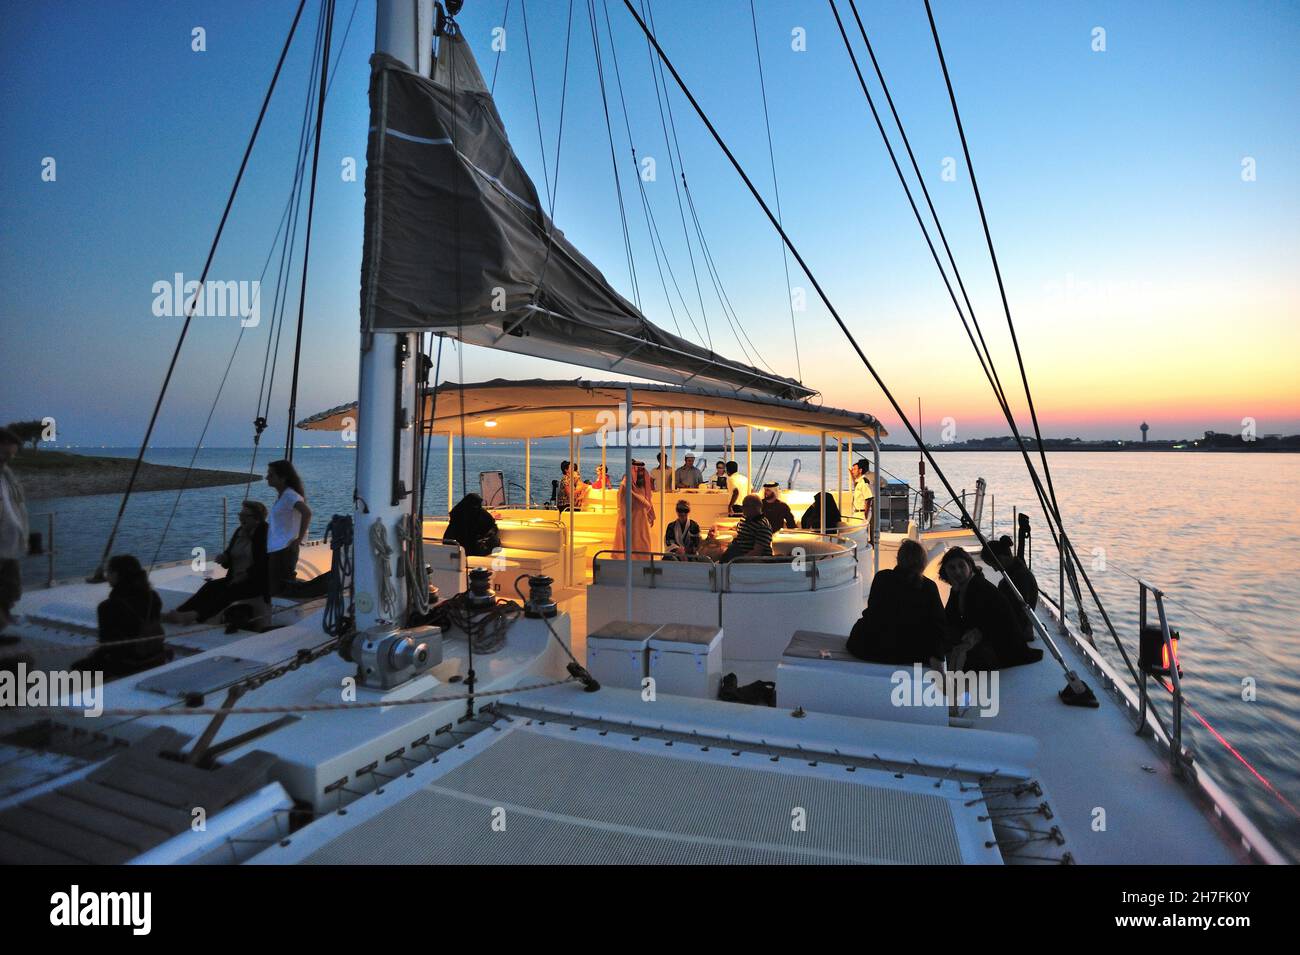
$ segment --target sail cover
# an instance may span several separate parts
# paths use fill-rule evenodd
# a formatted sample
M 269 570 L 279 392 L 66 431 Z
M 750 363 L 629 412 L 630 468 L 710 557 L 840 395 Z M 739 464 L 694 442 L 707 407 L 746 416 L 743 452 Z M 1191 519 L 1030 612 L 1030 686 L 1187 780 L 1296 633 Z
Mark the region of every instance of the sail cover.
M 362 289 L 362 331 L 433 331 L 478 344 L 671 383 L 693 383 L 798 400 L 816 393 L 794 380 L 727 359 L 654 325 L 610 286 L 599 270 L 552 225 L 534 186 L 509 144 L 502 122 L 467 43 L 457 34 L 441 37 L 432 79 L 425 78 L 384 53 L 373 56 L 370 95 L 372 125 L 368 139 Z

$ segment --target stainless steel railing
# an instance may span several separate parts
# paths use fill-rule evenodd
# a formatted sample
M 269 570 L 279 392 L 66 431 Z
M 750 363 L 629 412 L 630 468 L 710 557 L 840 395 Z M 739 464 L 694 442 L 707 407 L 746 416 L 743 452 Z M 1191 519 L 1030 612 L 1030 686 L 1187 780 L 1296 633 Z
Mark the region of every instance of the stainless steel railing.
M 1169 664 L 1168 671 L 1171 677 L 1173 705 L 1172 720 L 1172 732 L 1166 734 L 1170 740 L 1171 768 L 1175 775 L 1180 777 L 1184 774 L 1186 759 L 1182 745 L 1182 724 L 1183 698 L 1178 662 L 1164 606 L 1164 592 L 1149 582 L 1139 579 L 1139 641 L 1147 627 L 1147 593 L 1151 593 L 1155 600 L 1160 625 L 1162 642 Z M 1145 735 L 1149 728 L 1146 718 L 1149 702 L 1147 690 L 1148 668 L 1142 664 L 1139 651 L 1139 681 L 1140 707 L 1138 719 L 1137 735 Z

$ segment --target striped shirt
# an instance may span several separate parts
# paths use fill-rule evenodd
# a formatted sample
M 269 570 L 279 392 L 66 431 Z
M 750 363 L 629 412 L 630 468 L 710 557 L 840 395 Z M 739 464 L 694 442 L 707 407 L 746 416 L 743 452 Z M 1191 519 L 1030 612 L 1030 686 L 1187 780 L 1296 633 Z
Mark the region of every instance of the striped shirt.
M 737 526 L 735 537 L 722 556 L 723 562 L 751 555 L 757 546 L 760 551 L 760 556 L 771 556 L 773 531 L 765 518 L 761 516 L 746 517 Z

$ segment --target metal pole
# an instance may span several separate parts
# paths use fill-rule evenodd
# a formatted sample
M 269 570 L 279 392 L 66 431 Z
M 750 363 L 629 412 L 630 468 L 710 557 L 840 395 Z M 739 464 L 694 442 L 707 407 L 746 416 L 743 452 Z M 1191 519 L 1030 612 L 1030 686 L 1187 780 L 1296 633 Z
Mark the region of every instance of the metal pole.
M 754 476 L 752 465 L 752 435 L 753 427 L 747 424 L 746 429 L 747 438 L 746 449 L 747 454 L 746 467 L 746 474 L 751 483 L 751 491 L 753 490 L 752 483 Z
M 632 522 L 632 454 L 631 441 L 632 387 L 630 383 L 626 386 L 625 401 L 624 442 L 625 447 L 624 510 L 624 549 L 626 576 L 626 619 L 631 622 L 633 614 L 633 600 L 632 589 L 633 573 L 630 535 Z
M 843 489 L 844 467 L 844 442 L 842 437 L 836 436 L 837 450 L 837 507 L 842 514 L 843 508 Z
M 222 496 L 222 531 L 220 539 L 221 544 L 224 549 L 228 536 L 228 497 Z
M 819 435 L 820 465 L 819 525 L 819 533 L 824 535 L 826 531 L 826 500 L 825 496 L 826 486 L 826 432 L 822 431 Z
M 1063 634 L 1068 633 L 1068 628 L 1066 622 L 1066 611 L 1064 593 L 1065 570 L 1064 572 L 1065 557 L 1058 544 L 1059 608 L 1060 612 L 1059 617 L 1059 632 Z
M 48 549 L 47 587 L 53 586 L 55 571 L 55 516 L 54 512 L 47 513 Z
M 658 518 L 662 523 L 665 512 L 665 500 L 667 476 L 664 472 L 667 464 L 667 459 L 664 428 L 663 429 L 661 417 L 661 425 L 659 429 L 660 443 L 660 461 L 659 500 Z
M 531 439 L 525 437 L 525 510 L 531 509 Z
M 449 428 L 448 435 L 448 443 L 447 452 L 448 514 L 449 516 L 454 505 L 454 464 L 453 460 L 454 454 L 454 437 L 452 432 Z
M 567 555 L 566 583 L 571 586 L 573 581 L 573 567 L 576 497 L 578 466 L 576 445 L 577 441 L 574 412 L 570 411 L 569 453 L 570 467 L 566 477 L 568 484 L 568 492 L 567 499 L 569 511 L 569 527 Z
M 1182 735 L 1182 701 L 1181 682 L 1163 602 L 1163 593 L 1159 590 L 1153 590 L 1159 615 L 1163 641 L 1169 659 L 1174 701 L 1173 712 L 1173 738 L 1171 742 L 1171 754 L 1172 768 L 1176 777 L 1184 776 L 1181 739 Z
M 879 571 L 880 515 L 880 503 L 879 499 L 880 487 L 880 452 L 878 438 L 872 436 L 871 441 L 873 452 L 873 467 L 872 526 L 873 574 Z

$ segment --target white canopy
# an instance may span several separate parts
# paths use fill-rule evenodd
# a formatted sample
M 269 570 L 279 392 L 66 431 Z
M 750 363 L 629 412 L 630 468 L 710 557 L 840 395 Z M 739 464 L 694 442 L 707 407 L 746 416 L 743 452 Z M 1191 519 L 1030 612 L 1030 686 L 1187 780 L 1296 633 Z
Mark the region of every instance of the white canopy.
M 624 428 L 617 409 L 626 399 L 627 382 L 531 380 L 499 380 L 463 384 L 446 382 L 426 392 L 426 420 L 432 419 L 434 433 L 459 433 L 462 423 L 468 436 L 486 438 L 536 438 L 566 436 L 574 429 L 583 435 Z M 753 396 L 698 387 L 657 384 L 632 384 L 633 427 L 656 427 L 729 429 L 748 427 L 808 435 L 879 440 L 888 433 L 872 415 L 780 398 Z M 346 418 L 356 419 L 358 405 L 354 402 L 328 410 L 299 422 L 298 427 L 307 430 L 343 430 Z

